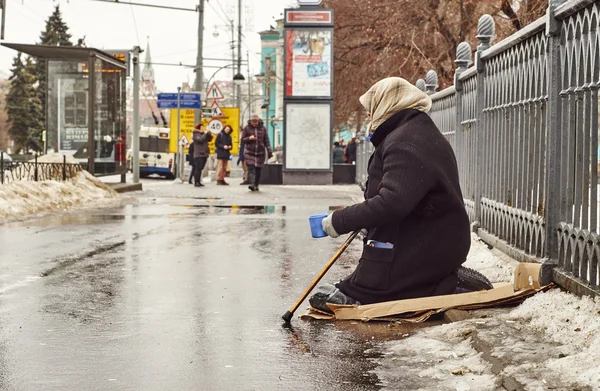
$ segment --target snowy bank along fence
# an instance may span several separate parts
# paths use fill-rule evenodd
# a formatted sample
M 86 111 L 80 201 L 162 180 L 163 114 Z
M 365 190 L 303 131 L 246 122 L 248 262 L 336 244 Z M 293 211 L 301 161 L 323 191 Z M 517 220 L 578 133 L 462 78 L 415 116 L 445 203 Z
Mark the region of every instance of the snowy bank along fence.
M 65 181 L 74 177 L 84 169 L 80 164 L 67 163 L 65 155 L 62 163 L 55 163 L 39 162 L 36 154 L 34 161 L 26 162 L 18 162 L 10 161 L 4 157 L 3 151 L 0 155 L 0 185 L 22 180 L 35 181 L 60 180 Z
M 471 46 L 464 41 L 457 47 L 455 85 L 437 93 L 437 75 L 435 71 L 428 72 L 426 79 L 417 81 L 417 86 L 431 95 L 433 103 L 430 115 L 452 146 L 457 157 L 464 200 L 474 231 L 487 242 L 520 261 L 538 261 L 543 263 L 543 281 L 553 280 L 576 294 L 600 295 L 599 258 L 600 254 L 598 178 L 599 148 L 598 92 L 600 85 L 600 0 L 549 0 L 548 12 L 544 17 L 504 40 L 492 46 L 495 30 L 494 19 L 486 14 L 479 19 L 477 38 L 479 42 L 473 62 Z M 358 153 L 357 182 L 364 185 L 370 146 L 362 142 Z

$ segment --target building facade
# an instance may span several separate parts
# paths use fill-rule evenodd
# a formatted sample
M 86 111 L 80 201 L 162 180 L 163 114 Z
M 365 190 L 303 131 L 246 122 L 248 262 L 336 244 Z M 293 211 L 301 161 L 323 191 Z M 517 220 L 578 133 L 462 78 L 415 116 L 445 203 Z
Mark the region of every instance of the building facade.
M 274 148 L 282 146 L 284 141 L 283 138 L 283 75 L 284 71 L 283 64 L 284 47 L 283 40 L 283 20 L 278 20 L 275 28 L 268 30 L 259 33 L 261 38 L 261 73 L 257 75 L 258 81 L 262 84 L 263 98 L 263 117 L 268 125 L 268 131 L 270 139 Z

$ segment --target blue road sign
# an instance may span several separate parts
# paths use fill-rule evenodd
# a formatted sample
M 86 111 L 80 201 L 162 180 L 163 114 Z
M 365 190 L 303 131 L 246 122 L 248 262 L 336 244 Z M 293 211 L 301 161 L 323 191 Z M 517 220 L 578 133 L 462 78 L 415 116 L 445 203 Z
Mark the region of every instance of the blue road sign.
M 181 100 L 184 101 L 201 101 L 201 94 L 199 93 L 182 93 L 181 96 Z M 177 101 L 178 97 L 178 93 L 159 93 L 158 96 L 158 100 L 161 101 L 161 100 L 168 101 Z
M 158 100 L 172 100 L 177 101 L 178 97 L 178 94 L 176 93 L 159 93 L 158 96 Z
M 178 105 L 178 103 L 176 99 L 175 101 L 169 100 L 159 100 L 157 104 L 159 109 L 177 109 Z M 183 109 L 200 109 L 201 105 L 200 101 L 183 101 L 183 99 L 180 103 L 180 108 Z
M 200 101 L 201 99 L 201 94 L 199 93 L 182 93 L 181 96 L 181 100 L 192 101 Z
M 201 109 L 201 93 L 184 93 L 180 95 L 180 108 L 185 109 Z M 158 93 L 158 108 L 163 109 L 170 109 L 177 108 L 178 97 L 178 93 Z

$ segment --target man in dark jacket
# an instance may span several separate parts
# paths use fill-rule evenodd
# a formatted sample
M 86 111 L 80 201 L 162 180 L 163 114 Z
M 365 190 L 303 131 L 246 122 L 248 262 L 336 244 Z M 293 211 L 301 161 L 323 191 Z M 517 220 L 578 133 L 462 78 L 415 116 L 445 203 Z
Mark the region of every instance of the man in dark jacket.
M 354 164 L 356 160 L 357 149 L 356 138 L 352 138 L 345 150 L 345 159 L 348 164 Z
M 244 157 L 248 167 L 250 184 L 249 189 L 258 192 L 262 168 L 267 160 L 273 156 L 267 130 L 265 128 L 263 123 L 257 115 L 252 115 L 248 124 L 244 129 L 242 136 L 242 140 L 245 145 Z
M 194 144 L 193 152 L 194 162 L 195 186 L 200 187 L 204 186 L 201 182 L 202 172 L 206 164 L 209 154 L 209 143 L 212 139 L 212 135 L 209 131 L 204 131 L 202 124 L 197 124 L 194 130 L 192 139 Z
M 333 153 L 333 163 L 336 164 L 341 164 L 345 163 L 344 156 L 344 151 L 341 146 L 339 142 L 335 142 L 334 144 Z
M 426 113 L 431 108 L 431 98 L 402 78 L 388 78 L 376 83 L 360 100 L 372 119 L 368 132 L 375 149 L 368 167 L 368 181 L 365 195 L 366 201 L 335 212 L 323 221 L 323 229 L 332 237 L 363 229 L 368 231 L 363 252 L 357 269 L 337 286 L 342 294 L 364 304 L 455 293 L 458 281 L 457 270 L 466 259 L 471 243 L 469 221 L 463 202 L 455 156 L 450 145 Z
M 231 135 L 232 130 L 231 126 L 227 125 L 221 132 L 217 137 L 216 142 L 217 162 L 217 185 L 229 185 L 225 180 L 227 169 L 227 164 L 229 160 L 231 154 L 230 153 L 232 146 L 232 139 Z

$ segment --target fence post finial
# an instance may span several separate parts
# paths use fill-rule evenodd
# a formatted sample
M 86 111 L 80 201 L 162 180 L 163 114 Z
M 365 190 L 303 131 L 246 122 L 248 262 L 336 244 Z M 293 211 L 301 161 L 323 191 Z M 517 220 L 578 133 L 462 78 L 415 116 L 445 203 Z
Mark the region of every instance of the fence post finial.
M 427 73 L 425 82 L 427 94 L 431 95 L 435 93 L 438 87 L 438 77 L 437 73 L 433 70 L 431 70 L 427 72 Z
M 418 79 L 416 82 L 415 86 L 421 90 L 421 91 L 425 92 L 426 90 L 426 85 L 425 80 L 421 79 Z
M 493 41 L 495 37 L 495 23 L 493 17 L 488 14 L 484 14 L 478 21 L 477 35 L 477 39 L 480 41 L 480 45 L 478 45 L 478 51 L 482 52 L 488 49 Z
M 463 42 L 458 45 L 456 52 L 456 58 L 455 62 L 457 65 L 457 71 L 463 71 L 467 69 L 472 60 L 472 50 L 471 45 L 467 42 Z
M 459 78 L 462 73 L 467 70 L 472 60 L 472 50 L 471 45 L 467 42 L 463 42 L 458 45 L 456 53 L 456 58 L 455 62 L 457 66 L 454 77 L 454 84 L 457 91 L 462 91 L 462 86 Z

